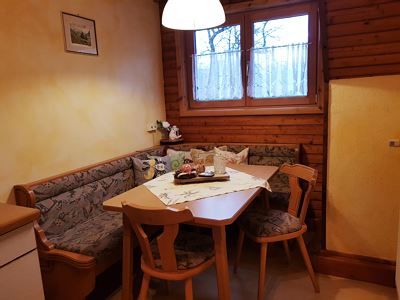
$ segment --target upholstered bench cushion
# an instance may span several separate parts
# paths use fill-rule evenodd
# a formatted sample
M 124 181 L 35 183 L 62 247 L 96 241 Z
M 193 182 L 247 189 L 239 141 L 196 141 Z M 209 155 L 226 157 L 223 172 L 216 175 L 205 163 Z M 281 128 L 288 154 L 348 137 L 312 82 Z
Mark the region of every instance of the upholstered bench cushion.
M 68 230 L 64 233 L 59 235 L 54 236 L 49 240 L 55 244 L 55 248 L 96 257 L 97 261 L 101 260 L 114 253 L 117 251 L 122 252 L 122 214 L 113 212 L 105 212 L 89 219 L 85 222 L 80 223 Z
M 246 212 L 239 218 L 239 222 L 241 226 L 251 234 L 255 236 L 273 236 L 278 235 L 285 234 L 297 231 L 301 229 L 301 224 L 298 218 L 295 217 L 284 211 L 276 210 L 271 209 L 265 212 L 263 212 L 252 210 Z
M 293 164 L 298 162 L 298 154 L 296 148 L 280 145 L 272 146 L 256 146 L 250 147 L 249 160 L 249 165 L 262 165 L 275 166 L 280 167 L 283 163 Z M 277 192 L 286 193 L 290 191 L 287 174 L 277 173 L 268 181 L 273 192 Z
M 134 187 L 134 175 L 132 169 L 128 169 L 97 181 L 89 183 L 77 188 L 38 202 L 35 205 L 41 212 L 39 223 L 50 240 L 51 236 L 64 234 L 69 230 L 90 219 L 104 212 L 102 205 L 104 201 L 122 193 Z
M 270 185 L 272 192 L 285 193 L 289 193 L 290 191 L 289 181 L 287 176 L 286 174 L 278 173 L 277 173 L 268 181 Z
M 213 257 L 214 253 L 214 245 L 213 240 L 210 236 L 203 234 L 192 232 L 180 231 L 176 239 L 174 244 L 178 270 L 182 270 L 196 267 L 202 263 Z M 159 253 L 157 243 L 157 239 L 153 239 L 150 244 L 153 256 L 155 262 L 156 268 L 162 269 L 162 264 Z

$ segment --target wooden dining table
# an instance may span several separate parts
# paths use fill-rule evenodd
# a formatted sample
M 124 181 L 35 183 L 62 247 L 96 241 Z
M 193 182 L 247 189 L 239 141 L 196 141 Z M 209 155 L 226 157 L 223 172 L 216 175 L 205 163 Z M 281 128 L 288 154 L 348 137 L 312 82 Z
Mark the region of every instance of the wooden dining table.
M 214 242 L 218 292 L 218 298 L 225 300 L 231 299 L 228 263 L 226 243 L 226 235 L 225 226 L 233 223 L 238 217 L 261 192 L 264 189 L 260 187 L 205 198 L 193 201 L 176 204 L 169 206 L 178 209 L 189 208 L 194 217 L 193 225 L 211 228 Z M 161 201 L 142 184 L 128 191 L 106 201 L 103 204 L 104 209 L 110 211 L 122 212 L 122 202 L 128 204 L 132 204 L 150 209 L 160 209 L 168 207 Z M 133 248 L 134 234 L 128 221 L 124 216 L 123 221 L 123 259 L 122 274 L 122 299 L 126 300 L 133 298 L 132 292 L 133 288 Z M 263 179 L 268 180 L 278 171 L 278 167 L 271 166 L 251 165 L 228 165 L 228 167 Z

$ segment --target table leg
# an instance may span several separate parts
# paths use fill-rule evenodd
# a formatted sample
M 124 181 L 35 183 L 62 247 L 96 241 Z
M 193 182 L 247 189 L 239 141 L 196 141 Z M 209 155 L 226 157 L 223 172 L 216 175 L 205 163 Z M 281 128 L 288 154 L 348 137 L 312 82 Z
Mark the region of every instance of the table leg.
M 133 290 L 133 244 L 132 235 L 133 233 L 130 226 L 129 221 L 124 214 L 123 219 L 123 248 L 122 271 L 122 300 L 133 300 L 133 294 L 132 296 Z
M 262 207 L 266 210 L 270 209 L 270 192 L 265 189 L 264 189 L 262 193 L 264 194 L 262 195 L 264 200 L 264 207 Z
M 215 250 L 216 268 L 217 278 L 218 290 L 219 300 L 227 300 L 231 299 L 228 263 L 226 244 L 226 237 L 225 226 L 215 226 L 212 228 L 214 243 Z

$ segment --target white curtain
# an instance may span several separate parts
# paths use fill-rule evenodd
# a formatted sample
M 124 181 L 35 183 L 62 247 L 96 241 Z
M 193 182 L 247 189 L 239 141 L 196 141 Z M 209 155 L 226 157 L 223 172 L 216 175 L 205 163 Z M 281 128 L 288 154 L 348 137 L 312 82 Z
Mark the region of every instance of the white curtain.
M 308 43 L 299 44 L 253 49 L 250 50 L 250 63 L 249 68 L 247 92 L 250 97 L 255 98 L 290 97 L 295 96 L 302 96 L 307 95 L 307 74 L 308 52 Z
M 220 53 L 216 53 L 196 55 L 193 56 L 193 91 L 194 99 L 198 101 L 225 100 L 230 100 L 241 99 L 243 96 L 243 90 L 241 66 L 241 50 L 233 51 Z

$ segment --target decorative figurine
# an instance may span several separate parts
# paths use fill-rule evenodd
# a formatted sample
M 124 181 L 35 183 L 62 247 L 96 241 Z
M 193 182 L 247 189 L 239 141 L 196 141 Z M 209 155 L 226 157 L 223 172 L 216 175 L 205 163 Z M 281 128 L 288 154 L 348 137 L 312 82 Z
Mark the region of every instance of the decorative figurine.
M 170 130 L 169 133 L 169 139 L 172 140 L 176 140 L 182 137 L 181 136 L 179 133 L 179 128 L 177 126 L 173 125 Z
M 177 126 L 173 125 L 166 121 L 157 120 L 157 129 L 161 132 L 162 136 L 161 141 L 160 139 L 160 144 L 174 144 L 179 143 L 183 141 L 182 136 L 179 132 L 179 128 Z

